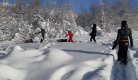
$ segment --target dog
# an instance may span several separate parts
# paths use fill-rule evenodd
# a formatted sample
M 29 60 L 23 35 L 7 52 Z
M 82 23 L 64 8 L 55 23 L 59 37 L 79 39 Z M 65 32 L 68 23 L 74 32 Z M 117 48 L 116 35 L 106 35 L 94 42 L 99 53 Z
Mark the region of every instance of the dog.
M 31 39 L 27 40 L 26 39 L 24 43 L 33 43 L 33 40 Z

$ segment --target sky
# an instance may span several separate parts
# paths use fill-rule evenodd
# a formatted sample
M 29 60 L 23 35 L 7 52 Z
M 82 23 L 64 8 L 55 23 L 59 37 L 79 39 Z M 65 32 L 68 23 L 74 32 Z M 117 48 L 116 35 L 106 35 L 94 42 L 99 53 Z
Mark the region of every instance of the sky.
M 78 13 L 82 12 L 81 11 L 81 5 L 82 5 L 88 10 L 89 9 L 89 5 L 93 3 L 99 4 L 100 3 L 99 0 L 51 0 L 57 2 L 57 1 L 70 2 L 71 2 L 72 5 L 74 10 Z
M 78 13 L 82 12 L 81 11 L 81 5 L 82 5 L 87 9 L 85 10 L 89 10 L 89 5 L 93 3 L 99 4 L 100 2 L 100 0 L 52 0 L 50 1 L 56 2 L 60 1 L 67 2 L 71 2 L 72 5 L 74 10 Z M 138 3 L 138 0 L 131 0 L 133 4 L 134 3 Z M 112 2 L 115 0 L 108 0 L 106 1 Z M 46 0 L 42 0 L 44 4 L 45 1 Z M 0 0 L 1 3 L 3 0 Z M 11 1 L 13 0 L 9 0 Z
M 100 0 L 51 0 L 55 2 L 61 1 L 66 2 L 71 2 L 72 5 L 74 10 L 78 13 L 82 12 L 81 11 L 81 5 L 83 5 L 87 11 L 88 9 L 89 11 L 89 5 L 93 3 L 100 4 Z M 133 2 L 131 3 L 136 3 L 137 2 L 138 4 L 138 0 L 130 0 Z M 108 0 L 106 1 L 112 2 L 115 0 Z M 42 0 L 44 1 L 46 0 Z

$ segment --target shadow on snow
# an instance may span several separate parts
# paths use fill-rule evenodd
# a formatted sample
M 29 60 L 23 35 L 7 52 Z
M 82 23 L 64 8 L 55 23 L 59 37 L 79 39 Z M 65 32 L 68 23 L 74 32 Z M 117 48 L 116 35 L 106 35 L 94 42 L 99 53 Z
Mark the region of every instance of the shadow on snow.
M 62 49 L 63 51 L 72 52 L 76 52 L 88 54 L 99 54 L 109 56 L 113 56 L 113 61 L 115 61 L 114 55 L 113 54 L 105 53 L 94 52 L 88 51 L 76 50 L 72 50 Z

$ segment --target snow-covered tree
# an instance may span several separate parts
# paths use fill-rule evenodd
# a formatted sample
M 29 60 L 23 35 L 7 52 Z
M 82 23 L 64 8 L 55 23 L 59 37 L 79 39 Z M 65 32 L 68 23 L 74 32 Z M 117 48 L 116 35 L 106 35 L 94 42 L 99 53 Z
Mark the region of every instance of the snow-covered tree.
M 87 22 L 91 24 L 95 23 L 102 29 L 103 29 L 104 32 L 109 32 L 116 31 L 116 28 L 120 27 L 121 23 L 122 20 L 126 20 L 131 28 L 137 30 L 138 30 L 137 26 L 138 24 L 138 20 L 137 20 L 138 18 L 137 13 L 138 15 L 138 10 L 137 10 L 138 8 L 137 3 L 133 4 L 132 5 L 131 0 L 116 0 L 112 2 L 110 2 L 106 0 L 100 0 L 100 4 L 99 5 L 92 3 L 90 6 L 90 12 L 86 11 L 84 12 L 88 14 L 79 14 L 76 20 L 77 25 L 82 26 L 80 27 L 85 27 L 90 26 L 85 23 Z M 89 17 L 86 17 L 87 16 Z
M 2 40 L 10 40 L 14 38 L 15 38 L 15 34 L 17 39 L 18 36 L 18 39 L 22 40 L 26 40 L 27 39 L 32 38 L 33 34 L 37 29 L 41 27 L 45 29 L 46 30 L 46 34 L 47 38 L 49 38 L 60 37 L 65 36 L 67 29 L 69 29 L 73 32 L 75 32 L 75 27 L 77 27 L 75 20 L 77 16 L 75 11 L 72 8 L 71 3 L 55 2 L 50 1 L 52 0 L 48 0 L 45 2 L 45 6 L 42 6 L 42 4 L 41 0 L 14 0 L 14 4 L 11 4 L 7 2 L 4 2 L 0 4 L 1 8 L 0 9 L 0 26 L 0 34 L 2 34 L 2 36 L 0 38 Z

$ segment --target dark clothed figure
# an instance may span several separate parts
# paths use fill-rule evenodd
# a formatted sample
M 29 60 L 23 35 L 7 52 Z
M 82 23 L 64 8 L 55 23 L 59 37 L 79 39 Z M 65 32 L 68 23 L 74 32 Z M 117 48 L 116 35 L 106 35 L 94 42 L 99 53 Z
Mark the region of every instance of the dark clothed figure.
M 117 38 L 115 42 L 115 44 L 112 49 L 113 51 L 118 44 L 119 44 L 118 58 L 118 61 L 120 61 L 126 65 L 127 63 L 127 53 L 129 44 L 129 40 L 130 39 L 130 43 L 131 47 L 133 46 L 133 42 L 131 29 L 129 28 L 128 27 L 127 23 L 124 19 L 121 23 L 121 29 L 118 30 Z M 128 40 L 128 36 L 129 38 Z
M 72 40 L 73 36 L 73 35 L 69 30 L 68 33 L 65 37 L 69 36 L 69 38 L 68 42 L 73 42 L 74 44 L 73 38 Z
M 41 28 L 41 32 L 36 33 L 34 34 L 38 34 L 41 33 L 42 39 L 39 41 L 42 43 L 44 39 L 45 33 L 45 29 Z
M 127 54 L 129 43 L 128 41 L 124 42 L 119 42 L 119 46 L 118 57 L 118 61 L 120 61 L 125 64 L 127 63 Z
M 93 38 L 94 42 L 96 42 L 96 40 L 95 39 L 97 31 L 96 26 L 96 24 L 93 24 L 92 32 L 90 34 L 91 38 L 90 39 L 91 42 Z

